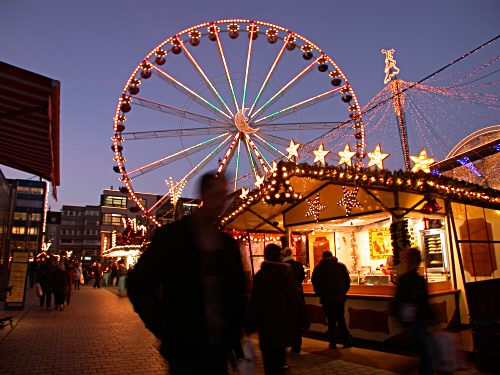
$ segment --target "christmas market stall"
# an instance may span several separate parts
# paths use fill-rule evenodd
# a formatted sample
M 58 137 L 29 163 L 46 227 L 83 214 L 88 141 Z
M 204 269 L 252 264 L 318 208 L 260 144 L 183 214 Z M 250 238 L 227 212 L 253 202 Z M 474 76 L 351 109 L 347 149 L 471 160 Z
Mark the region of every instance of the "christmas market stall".
M 348 163 L 343 167 L 338 166 L 298 164 L 291 161 L 275 164 L 272 172 L 253 191 L 243 190 L 233 202 L 222 221 L 223 228 L 230 231 L 269 231 L 268 237 L 285 236 L 283 242 L 291 247 L 296 258 L 304 264 L 308 274 L 304 283 L 305 298 L 311 320 L 311 331 L 322 333 L 326 332 L 326 319 L 310 282 L 310 277 L 324 250 L 330 250 L 349 268 L 352 282 L 346 305 L 346 319 L 353 338 L 382 342 L 397 345 L 401 338 L 401 328 L 390 312 L 390 303 L 395 291 L 395 280 L 400 272 L 405 248 L 415 246 L 421 250 L 423 260 L 420 271 L 427 278 L 432 306 L 441 327 L 450 327 L 469 322 L 469 306 L 467 302 L 466 285 L 474 282 L 499 278 L 500 246 L 500 191 L 430 173 L 429 161 L 423 149 L 420 156 L 415 158 L 415 172 L 389 171 L 379 168 L 353 166 Z M 258 263 L 254 261 L 254 272 L 258 272 Z M 377 149 L 370 157 L 376 158 Z

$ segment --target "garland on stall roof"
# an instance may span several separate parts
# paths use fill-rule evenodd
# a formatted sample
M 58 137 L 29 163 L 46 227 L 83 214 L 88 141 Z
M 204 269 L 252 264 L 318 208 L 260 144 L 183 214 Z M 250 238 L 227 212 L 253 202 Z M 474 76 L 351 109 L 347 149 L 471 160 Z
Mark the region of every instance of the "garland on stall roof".
M 357 273 L 359 255 L 358 257 L 358 250 L 356 238 L 355 233 L 353 230 L 351 233 L 351 272 L 355 273 L 356 271 Z
M 349 167 L 311 165 L 306 163 L 298 164 L 293 162 L 280 161 L 259 188 L 255 189 L 239 199 L 234 200 L 227 216 L 221 220 L 221 225 L 226 224 L 233 219 L 247 207 L 257 203 L 263 198 L 266 203 L 273 204 L 295 203 L 302 200 L 302 193 L 294 190 L 290 182 L 291 177 L 303 177 L 345 186 L 383 187 L 390 190 L 413 192 L 439 198 L 450 199 L 457 202 L 475 204 L 495 209 L 500 209 L 500 191 L 495 189 L 474 184 L 448 177 L 422 172 L 407 172 L 402 170 L 394 171 L 374 169 L 368 169 L 357 166 Z

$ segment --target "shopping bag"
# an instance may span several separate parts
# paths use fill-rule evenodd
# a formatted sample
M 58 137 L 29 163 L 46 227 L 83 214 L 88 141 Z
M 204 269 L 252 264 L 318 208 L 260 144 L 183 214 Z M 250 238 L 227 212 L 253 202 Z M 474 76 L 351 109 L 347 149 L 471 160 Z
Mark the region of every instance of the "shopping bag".
M 84 281 L 85 282 L 83 274 L 80 274 L 80 279 L 79 281 L 81 285 L 84 285 Z
M 434 355 L 433 357 L 435 370 L 444 373 L 451 373 L 461 369 L 464 369 L 467 365 L 465 356 L 463 351 L 461 348 L 457 335 L 447 331 L 437 331 L 432 334 L 432 343 L 434 351 Z
M 246 337 L 242 339 L 241 344 L 244 354 L 244 358 L 238 362 L 238 371 L 240 375 L 251 375 L 255 374 L 255 353 L 252 342 L 250 339 Z
M 34 288 L 35 286 L 35 289 L 37 297 L 41 297 L 43 295 L 43 291 L 41 286 L 40 283 L 36 282 Z

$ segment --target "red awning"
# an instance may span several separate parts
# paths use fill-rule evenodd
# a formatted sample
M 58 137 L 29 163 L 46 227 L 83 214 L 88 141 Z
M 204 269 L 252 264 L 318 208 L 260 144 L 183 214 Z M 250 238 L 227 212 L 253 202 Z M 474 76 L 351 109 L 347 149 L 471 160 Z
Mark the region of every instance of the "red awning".
M 8 64 L 0 61 L 0 164 L 39 176 L 51 182 L 55 198 L 56 196 L 56 186 L 60 186 L 59 128 L 60 82 Z

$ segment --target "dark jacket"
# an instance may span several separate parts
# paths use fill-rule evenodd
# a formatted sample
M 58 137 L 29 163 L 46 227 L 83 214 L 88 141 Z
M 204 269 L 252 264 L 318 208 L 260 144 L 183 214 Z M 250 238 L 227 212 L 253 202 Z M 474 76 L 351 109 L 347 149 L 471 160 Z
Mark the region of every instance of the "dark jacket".
M 220 248 L 212 250 L 210 258 L 203 257 L 197 241 L 192 216 L 187 216 L 181 220 L 157 229 L 154 234 L 150 245 L 128 276 L 128 294 L 134 308 L 145 324 L 162 342 L 162 354 L 168 359 L 188 360 L 209 348 L 209 336 L 206 318 L 206 308 L 204 300 L 207 275 L 218 280 L 216 293 L 221 305 L 219 311 L 223 312 L 221 332 L 226 346 L 232 346 L 239 342 L 244 320 L 244 273 L 238 245 L 231 237 L 221 232 L 217 232 Z
M 250 303 L 246 328 L 248 332 L 258 331 L 261 349 L 276 349 L 285 348 L 291 345 L 295 337 L 300 333 L 301 325 L 308 318 L 303 316 L 304 312 L 301 307 L 301 303 L 291 267 L 285 263 L 264 261 L 260 269 L 254 277 L 252 294 Z
M 341 302 L 346 300 L 346 295 L 350 287 L 350 278 L 349 273 L 345 265 L 333 257 L 322 259 L 314 269 L 312 276 L 312 282 L 314 290 L 320 297 L 320 303 L 324 304 L 327 303 Z
M 284 261 L 284 262 L 290 265 L 292 269 L 297 288 L 301 289 L 302 291 L 302 284 L 305 277 L 305 272 L 303 264 L 293 259 L 288 259 Z
M 427 285 L 425 279 L 415 271 L 411 271 L 404 274 L 398 279 L 395 297 L 392 306 L 392 312 L 404 326 L 410 323 L 422 323 L 425 325 L 431 324 L 433 319 L 433 313 L 429 304 Z M 403 312 L 404 309 L 407 313 Z
M 69 271 L 64 270 L 64 271 L 58 268 L 57 270 L 53 272 L 52 277 L 52 284 L 53 292 L 58 295 L 66 295 L 70 284 L 70 276 L 68 272 Z

